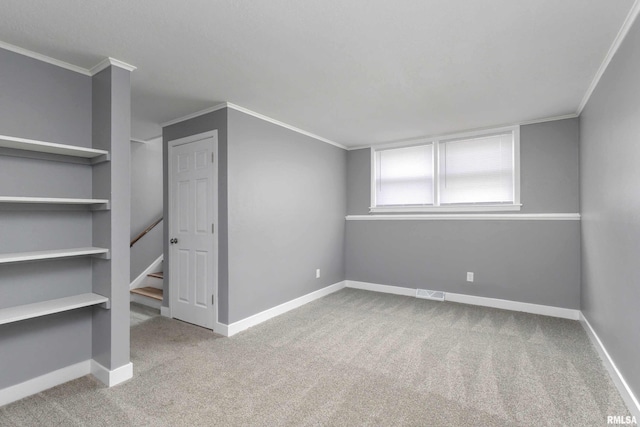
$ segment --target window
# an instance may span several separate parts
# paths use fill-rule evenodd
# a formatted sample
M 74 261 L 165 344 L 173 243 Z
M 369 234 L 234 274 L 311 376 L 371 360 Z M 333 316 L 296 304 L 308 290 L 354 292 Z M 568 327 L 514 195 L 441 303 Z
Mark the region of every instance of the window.
M 427 212 L 432 211 L 451 212 L 458 211 L 519 210 L 519 127 L 503 129 L 431 140 L 409 146 L 390 146 L 372 149 L 372 203 L 371 212 Z

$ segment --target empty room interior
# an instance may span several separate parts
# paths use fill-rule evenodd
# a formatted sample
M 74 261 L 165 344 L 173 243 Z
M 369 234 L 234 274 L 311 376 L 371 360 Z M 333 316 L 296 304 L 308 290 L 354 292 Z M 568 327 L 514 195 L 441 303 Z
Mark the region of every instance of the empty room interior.
M 349 425 L 601 426 L 638 424 L 640 417 L 640 274 L 633 265 L 640 259 L 640 25 L 640 0 L 341 1 L 76 1 L 8 0 L 0 8 L 0 426 Z

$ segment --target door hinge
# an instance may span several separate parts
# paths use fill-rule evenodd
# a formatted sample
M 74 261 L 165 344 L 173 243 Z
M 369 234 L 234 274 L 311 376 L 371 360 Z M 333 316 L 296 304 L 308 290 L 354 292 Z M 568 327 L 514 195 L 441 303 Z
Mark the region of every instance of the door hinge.
M 212 300 L 211 304 L 214 305 L 214 295 L 212 295 L 211 302 Z
M 214 154 L 212 151 L 211 156 L 211 160 L 213 164 L 214 162 Z
M 214 222 L 213 224 L 212 222 L 212 228 L 211 226 L 212 232 L 213 235 L 215 232 Z

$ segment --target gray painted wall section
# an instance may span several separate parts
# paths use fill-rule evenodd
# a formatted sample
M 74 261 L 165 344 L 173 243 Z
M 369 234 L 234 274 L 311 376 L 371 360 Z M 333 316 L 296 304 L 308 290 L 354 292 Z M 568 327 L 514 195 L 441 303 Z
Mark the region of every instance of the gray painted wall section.
M 225 108 L 163 128 L 163 200 L 164 224 L 163 231 L 165 236 L 169 236 L 169 225 L 168 174 L 169 168 L 168 143 L 173 140 L 210 131 L 216 129 L 218 133 L 218 223 L 218 305 L 218 322 L 228 324 L 228 260 L 227 211 L 227 109 Z M 164 255 L 164 289 L 163 306 L 169 306 L 169 237 L 164 239 L 163 249 Z
M 131 143 L 131 225 L 130 240 L 132 240 L 163 215 L 163 165 L 162 140 L 158 139 L 147 143 Z M 136 243 L 131 249 L 131 259 L 130 282 L 136 278 L 154 261 L 163 254 L 163 224 L 161 223 Z
M 581 177 L 582 247 L 582 308 L 584 314 L 598 335 L 621 373 L 637 398 L 640 398 L 640 335 L 637 330 L 640 323 L 640 273 L 636 265 L 640 257 L 640 194 L 638 190 L 640 179 L 640 88 L 638 80 L 640 73 L 640 23 L 636 21 L 605 72 L 582 114 L 581 121 L 581 151 L 580 155 Z
M 580 309 L 580 224 L 573 221 L 347 221 L 346 244 L 346 279 L 413 288 L 422 288 L 576 309 Z M 521 127 L 521 187 L 522 213 L 577 213 L 579 188 L 579 120 L 571 119 L 525 126 Z M 367 214 L 370 201 L 370 150 L 349 151 L 348 198 L 349 214 Z M 476 273 L 473 284 L 465 282 L 468 271 Z
M 163 212 L 163 191 L 162 180 L 163 174 L 162 159 L 163 155 L 161 139 L 145 143 L 131 143 L 131 227 L 130 238 L 132 239 L 161 217 Z
M 228 114 L 229 126 L 228 153 L 229 257 L 229 324 L 327 286 L 344 280 L 344 234 L 346 207 L 346 151 L 230 108 Z M 315 279 L 316 268 L 321 268 L 321 279 Z
M 347 221 L 346 250 L 347 279 L 416 289 L 420 288 L 575 309 L 580 309 L 580 259 L 579 222 L 575 221 Z M 475 272 L 474 283 L 466 282 L 466 272 Z
M 111 198 L 111 207 L 110 211 L 95 212 L 93 222 L 93 241 L 95 246 L 110 248 L 111 260 L 96 259 L 93 263 L 93 292 L 110 297 L 111 303 L 111 310 L 94 310 L 93 315 L 92 346 L 93 359 L 108 369 L 115 369 L 129 363 L 130 336 L 129 301 L 129 282 L 130 270 L 129 247 L 130 217 L 130 72 L 116 67 L 109 67 L 93 77 L 93 148 L 109 150 L 112 161 L 93 166 L 93 193 L 95 198 Z
M 0 134 L 82 146 L 91 146 L 91 78 L 26 57 L 0 49 Z M 0 388 L 5 388 L 50 372 L 91 358 L 91 308 L 0 326 Z M 87 212 L 60 212 L 2 209 L 0 213 L 0 253 L 62 247 L 87 246 L 91 245 L 91 214 Z M 91 291 L 91 259 L 77 259 L 0 266 L 0 308 Z M 64 163 L 0 156 L 0 194 L 60 197 L 91 197 L 91 168 Z
M 523 205 L 520 213 L 579 213 L 579 143 L 580 135 L 578 118 L 543 123 L 521 126 L 520 146 L 521 156 L 521 201 Z M 370 149 L 349 150 L 348 169 L 348 214 L 353 215 L 369 214 L 370 198 Z

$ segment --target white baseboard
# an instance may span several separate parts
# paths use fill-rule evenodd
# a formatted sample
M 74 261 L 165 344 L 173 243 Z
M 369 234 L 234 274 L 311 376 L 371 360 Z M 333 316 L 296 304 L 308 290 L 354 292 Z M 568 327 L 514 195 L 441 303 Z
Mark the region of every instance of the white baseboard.
M 171 314 L 171 310 L 170 307 L 162 306 L 160 308 L 161 316 L 165 317 L 172 318 Z
M 82 377 L 91 373 L 91 361 L 87 360 L 67 367 L 63 368 L 57 370 L 26 381 L 0 390 L 0 406 L 8 404 L 67 382 Z
M 346 280 L 345 287 L 350 288 L 365 290 L 384 293 L 397 295 L 408 296 L 416 296 L 416 290 L 414 289 L 396 286 L 384 285 L 358 281 Z
M 251 327 L 282 314 L 342 289 L 345 287 L 345 282 L 342 281 L 326 287 L 272 308 L 231 324 L 222 326 L 227 326 L 226 336 L 232 336 Z M 220 329 L 224 332 L 224 327 Z
M 528 303 L 499 299 L 475 296 L 445 292 L 445 300 L 447 301 L 482 306 L 522 312 L 574 320 L 579 320 L 580 311 L 576 309 L 572 309 Z
M 579 319 L 579 310 L 556 307 L 499 299 L 475 296 L 445 292 L 445 300 L 447 301 L 502 309 L 550 316 L 575 320 Z M 415 297 L 416 293 L 416 289 L 385 285 L 348 280 L 346 280 L 345 287 L 399 295 Z
M 103 383 L 109 387 L 111 387 L 121 383 L 133 377 L 133 364 L 130 362 L 127 364 L 113 370 L 110 370 L 94 360 L 91 360 L 91 374 Z
M 214 332 L 223 336 L 228 337 L 229 335 L 229 325 L 224 324 L 217 322 L 216 322 L 214 326 Z
M 601 358 L 605 367 L 625 402 L 631 414 L 640 420 L 640 403 L 628 385 L 593 328 L 586 318 L 583 313 L 580 313 L 580 321 L 582 325 Z
M 130 284 L 130 290 L 140 287 L 143 283 L 148 274 L 152 273 L 162 264 L 163 260 L 163 254 L 151 264 L 137 277 Z
M 161 311 L 162 301 L 142 295 L 136 294 L 130 294 L 130 301 L 156 309 Z

